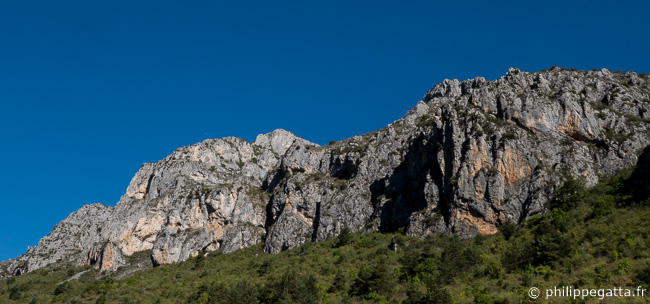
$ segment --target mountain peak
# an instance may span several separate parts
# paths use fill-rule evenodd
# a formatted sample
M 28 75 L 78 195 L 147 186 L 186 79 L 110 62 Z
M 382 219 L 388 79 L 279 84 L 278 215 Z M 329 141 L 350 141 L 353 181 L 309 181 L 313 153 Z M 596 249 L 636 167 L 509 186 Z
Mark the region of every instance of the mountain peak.
M 481 77 L 463 81 L 447 79 L 436 85 L 401 119 L 380 130 L 321 147 L 282 129 L 259 135 L 252 143 L 236 138 L 213 139 L 178 149 L 161 161 L 142 165 L 115 208 L 98 205 L 84 206 L 60 223 L 32 249 L 16 259 L 0 263 L 0 275 L 22 274 L 61 261 L 91 265 L 104 270 L 114 269 L 128 262 L 127 256 L 140 251 L 151 251 L 151 259 L 155 265 L 177 262 L 210 251 L 229 252 L 264 242 L 266 252 L 274 253 L 306 243 L 334 237 L 345 227 L 355 231 L 404 229 L 407 234 L 422 237 L 431 233 L 455 233 L 464 237 L 495 233 L 499 225 L 508 222 L 518 222 L 543 211 L 552 191 L 561 185 L 566 176 L 583 179 L 589 185 L 621 168 L 634 165 L 645 147 L 650 144 L 650 78 L 632 72 L 580 71 L 556 67 L 532 73 L 512 68 L 501 78 L 488 81 Z

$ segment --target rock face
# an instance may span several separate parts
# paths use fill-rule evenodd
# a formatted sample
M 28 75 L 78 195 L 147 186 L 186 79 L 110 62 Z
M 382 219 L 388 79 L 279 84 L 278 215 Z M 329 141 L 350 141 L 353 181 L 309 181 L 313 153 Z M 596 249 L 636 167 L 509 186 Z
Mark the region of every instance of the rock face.
M 136 174 L 119 202 L 113 208 L 96 204 L 82 207 L 56 226 L 51 233 L 20 257 L 0 264 L 0 275 L 18 275 L 61 261 L 93 265 L 106 271 L 126 264 L 126 257 L 138 251 L 151 250 L 154 265 L 178 262 L 195 255 L 217 250 L 230 252 L 263 242 L 266 252 L 274 253 L 303 244 L 336 236 L 344 226 L 353 231 L 375 230 L 394 231 L 403 227 L 408 235 L 423 236 L 432 233 L 455 233 L 465 237 L 496 232 L 498 226 L 506 222 L 520 222 L 533 214 L 545 211 L 544 206 L 552 192 L 569 176 L 584 179 L 588 185 L 596 183 L 599 178 L 636 163 L 643 149 L 650 144 L 650 78 L 632 72 L 578 71 L 558 68 L 530 73 L 511 68 L 505 76 L 493 81 L 477 78 L 464 81 L 446 80 L 432 88 L 403 118 L 380 130 L 324 146 L 318 146 L 283 130 L 261 135 L 252 143 L 236 138 L 211 139 L 191 146 L 180 148 L 159 162 L 144 164 Z

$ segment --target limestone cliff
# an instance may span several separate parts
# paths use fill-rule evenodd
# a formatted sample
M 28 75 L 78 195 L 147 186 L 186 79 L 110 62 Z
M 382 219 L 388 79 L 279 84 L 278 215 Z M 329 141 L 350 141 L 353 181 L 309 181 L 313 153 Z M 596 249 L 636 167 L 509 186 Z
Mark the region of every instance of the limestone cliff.
M 59 224 L 33 248 L 20 257 L 0 264 L 0 275 L 22 274 L 59 261 L 89 264 L 105 270 L 114 269 L 128 262 L 125 257 L 139 251 L 152 250 L 152 262 L 157 265 L 181 261 L 195 255 L 217 250 L 228 252 L 263 242 L 266 252 L 274 253 L 306 243 L 336 236 L 344 226 L 356 231 L 377 229 L 390 232 L 403 227 L 407 234 L 421 236 L 431 233 L 456 233 L 465 237 L 495 233 L 499 225 L 508 221 L 519 222 L 536 213 L 543 212 L 549 196 L 567 176 L 580 178 L 591 184 L 621 168 L 634 165 L 643 149 L 650 144 L 650 77 L 629 72 L 579 71 L 556 68 L 533 73 L 510 69 L 506 75 L 494 81 L 477 78 L 464 81 L 446 80 L 432 88 L 403 118 L 380 130 L 324 146 L 318 146 L 283 130 L 261 135 L 252 143 L 236 138 L 211 139 L 191 146 L 180 148 L 159 162 L 143 164 L 116 206 L 88 205 L 75 212 Z

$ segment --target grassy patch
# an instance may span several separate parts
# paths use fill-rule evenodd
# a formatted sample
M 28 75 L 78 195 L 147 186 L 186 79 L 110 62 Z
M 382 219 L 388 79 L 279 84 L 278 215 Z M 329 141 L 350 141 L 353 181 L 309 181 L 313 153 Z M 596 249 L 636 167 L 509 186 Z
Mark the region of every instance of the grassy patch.
M 416 123 L 417 126 L 421 128 L 423 127 L 427 127 L 433 125 L 434 119 L 434 118 L 429 115 L 424 115 L 420 117 L 419 117 Z

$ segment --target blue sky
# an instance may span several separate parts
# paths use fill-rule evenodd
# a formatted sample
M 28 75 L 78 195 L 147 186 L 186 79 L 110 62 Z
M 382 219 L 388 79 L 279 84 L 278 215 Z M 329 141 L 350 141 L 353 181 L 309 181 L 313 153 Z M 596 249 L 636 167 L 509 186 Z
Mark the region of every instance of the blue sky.
M 446 78 L 501 77 L 510 66 L 533 72 L 554 65 L 580 69 L 603 68 L 650 73 L 650 9 L 644 1 L 561 1 L 463 2 L 411 1 L 405 4 L 392 1 L 176 1 L 22 1 L 0 1 L 0 210 L 0 260 L 16 257 L 51 231 L 51 227 L 84 204 L 99 202 L 114 206 L 141 164 L 160 160 L 176 148 L 213 137 L 236 136 L 251 141 L 257 135 L 281 127 L 320 145 L 378 129 L 401 117 L 436 83 Z

